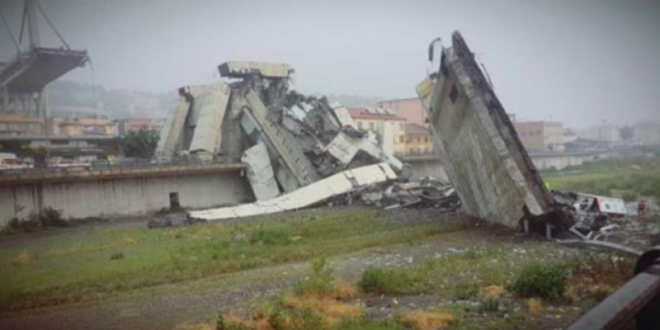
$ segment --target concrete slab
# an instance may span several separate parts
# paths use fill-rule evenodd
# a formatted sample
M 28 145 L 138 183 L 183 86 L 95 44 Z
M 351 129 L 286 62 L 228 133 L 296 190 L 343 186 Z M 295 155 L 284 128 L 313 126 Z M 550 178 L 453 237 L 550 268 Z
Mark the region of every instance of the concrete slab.
M 440 160 L 463 203 L 465 209 L 469 214 L 511 227 L 517 227 L 520 221 L 527 212 L 532 215 L 543 215 L 551 210 L 551 198 L 526 151 L 521 143 L 507 114 L 475 60 L 474 56 L 458 31 L 452 35 L 452 47 L 443 49 L 440 68 L 431 93 L 429 78 L 418 85 L 418 93 L 423 104 L 427 105 L 427 109 L 436 148 L 441 156 Z
M 221 64 L 219 67 L 219 72 L 222 77 L 238 78 L 242 78 L 250 75 L 257 74 L 265 78 L 286 78 L 294 71 L 289 65 L 281 63 L 258 62 L 254 61 L 231 61 Z
M 294 191 L 266 201 L 240 205 L 235 207 L 222 208 L 191 212 L 190 217 L 207 220 L 219 220 L 274 213 L 307 207 L 323 201 L 334 196 L 340 195 L 366 186 L 396 179 L 396 175 L 386 163 L 381 163 L 348 170 L 318 181 Z
M 276 181 L 266 145 L 261 141 L 254 146 L 246 150 L 241 160 L 245 163 L 249 165 L 248 177 L 257 201 L 267 200 L 278 196 L 280 192 Z
M 195 123 L 195 128 L 190 147 L 190 152 L 203 151 L 213 154 L 219 151 L 221 144 L 221 128 L 230 95 L 230 90 L 228 85 L 224 83 L 219 83 L 206 93 L 196 96 L 192 107 L 199 109 L 199 116 Z

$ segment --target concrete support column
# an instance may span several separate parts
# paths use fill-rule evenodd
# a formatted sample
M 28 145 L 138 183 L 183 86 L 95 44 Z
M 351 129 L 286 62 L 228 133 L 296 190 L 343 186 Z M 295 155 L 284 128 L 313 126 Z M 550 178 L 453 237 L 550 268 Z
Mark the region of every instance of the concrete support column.
M 2 101 L 3 99 L 2 105 L 2 109 L 0 109 L 0 112 L 4 112 L 5 113 L 9 112 L 9 108 L 8 110 L 9 104 L 9 95 L 8 88 L 6 85 L 2 87 Z

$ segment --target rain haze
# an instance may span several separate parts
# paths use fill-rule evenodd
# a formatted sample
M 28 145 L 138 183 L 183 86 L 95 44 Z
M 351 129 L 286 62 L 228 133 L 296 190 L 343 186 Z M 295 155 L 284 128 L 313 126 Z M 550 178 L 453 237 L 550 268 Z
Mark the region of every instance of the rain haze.
M 0 0 L 0 330 L 101 330 L 444 330 L 477 329 L 592 330 L 613 329 L 658 330 L 660 307 L 660 0 L 406 0 Z
M 508 112 L 526 120 L 560 120 L 571 126 L 581 127 L 605 122 L 623 124 L 660 119 L 660 62 L 660 1 L 430 1 L 171 1 L 167 0 L 115 1 L 59 0 L 42 2 L 42 6 L 73 49 L 88 49 L 93 65 L 93 75 L 90 68 L 80 69 L 64 78 L 116 88 L 164 93 L 185 85 L 206 83 L 218 80 L 217 65 L 228 60 L 284 61 L 296 69 L 294 88 L 309 93 L 361 95 L 386 99 L 415 97 L 414 87 L 433 68 L 427 60 L 427 45 L 436 36 L 448 47 L 452 30 L 459 30 L 487 69 L 495 89 Z M 22 9 L 22 0 L 3 0 L 0 6 L 17 36 Z M 5 30 L 0 37 L 1 59 L 6 60 L 13 55 L 15 48 Z M 49 46 L 59 46 L 57 38 L 41 19 L 42 44 Z

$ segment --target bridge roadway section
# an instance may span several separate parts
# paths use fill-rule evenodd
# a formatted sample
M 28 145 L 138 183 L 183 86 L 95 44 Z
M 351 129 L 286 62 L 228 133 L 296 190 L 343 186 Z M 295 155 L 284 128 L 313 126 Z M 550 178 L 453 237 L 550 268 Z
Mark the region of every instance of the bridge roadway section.
M 147 215 L 169 207 L 178 202 L 181 207 L 192 209 L 208 208 L 254 201 L 253 194 L 245 176 L 247 165 L 243 163 L 188 163 L 186 164 L 157 164 L 146 166 L 116 166 L 86 169 L 37 169 L 20 172 L 0 173 L 0 228 L 13 218 L 26 219 L 32 212 L 38 213 L 49 207 L 62 211 L 63 217 L 67 219 L 78 219 L 91 217 L 114 218 Z

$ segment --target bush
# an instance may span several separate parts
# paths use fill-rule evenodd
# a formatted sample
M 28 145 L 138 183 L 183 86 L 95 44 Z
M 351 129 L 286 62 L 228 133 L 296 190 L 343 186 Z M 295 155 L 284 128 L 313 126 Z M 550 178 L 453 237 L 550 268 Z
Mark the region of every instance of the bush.
M 393 272 L 381 268 L 369 267 L 363 274 L 358 284 L 361 290 L 366 293 L 383 294 L 397 293 L 397 278 Z
M 43 211 L 39 216 L 39 220 L 41 227 L 63 227 L 67 226 L 67 222 L 62 218 L 62 211 L 55 209 L 51 207 L 46 207 Z
M 521 297 L 530 298 L 534 297 L 551 300 L 556 300 L 562 298 L 565 291 L 567 272 L 565 267 L 563 266 L 534 262 L 524 267 L 515 277 L 512 285 L 508 290 Z
M 68 226 L 68 222 L 61 217 L 62 211 L 47 206 L 40 215 L 35 212 L 31 212 L 27 218 L 21 219 L 17 217 L 12 218 L 3 229 L 3 232 L 8 233 L 19 231 L 30 232 L 50 227 L 63 227 Z
M 308 280 L 297 284 L 293 290 L 296 295 L 312 295 L 323 296 L 331 294 L 334 294 L 337 288 L 332 269 L 326 266 L 326 261 L 324 257 L 311 261 L 312 274 Z
M 281 306 L 277 306 L 269 317 L 268 321 L 274 330 L 298 330 L 325 329 L 327 326 L 322 317 L 313 312 L 310 308 L 296 309 L 285 309 Z

